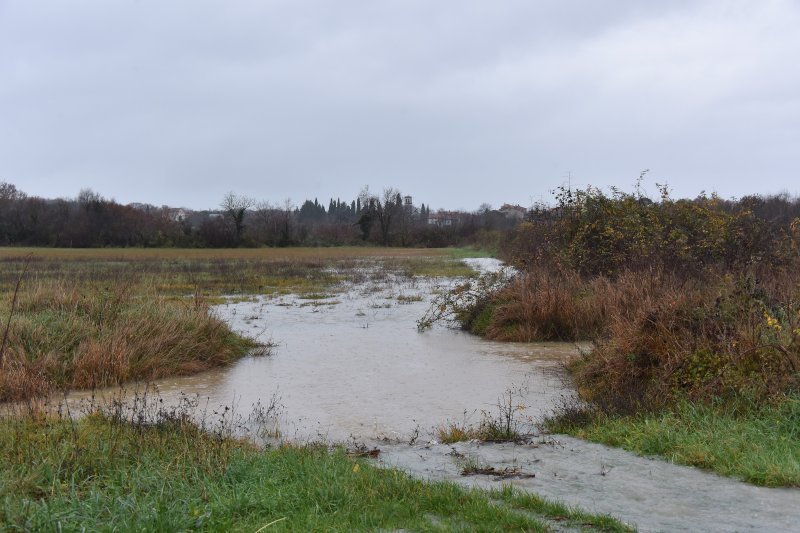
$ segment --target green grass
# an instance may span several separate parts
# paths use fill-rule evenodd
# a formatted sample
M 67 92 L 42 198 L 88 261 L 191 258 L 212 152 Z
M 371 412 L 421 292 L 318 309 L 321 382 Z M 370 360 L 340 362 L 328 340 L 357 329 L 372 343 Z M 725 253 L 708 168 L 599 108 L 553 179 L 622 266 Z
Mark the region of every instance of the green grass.
M 402 275 L 409 277 L 415 276 L 444 278 L 467 277 L 473 276 L 476 273 L 469 267 L 458 259 L 454 258 L 444 258 L 438 257 L 422 258 L 417 257 L 405 259 L 395 259 L 388 264 L 389 268 L 394 270 Z
M 353 530 L 474 531 L 523 530 L 544 531 L 554 524 L 608 531 L 627 531 L 625 526 L 609 517 L 592 515 L 507 488 L 489 493 L 463 489 L 449 483 L 429 483 L 416 480 L 399 471 L 372 467 L 366 460 L 349 458 L 344 451 L 311 446 L 260 450 L 247 443 L 205 433 L 179 416 L 169 416 L 153 422 L 133 424 L 106 416 L 92 415 L 77 422 L 36 417 L 8 418 L 0 421 L 0 520 L 7 530 L 122 530 L 171 531 L 192 529 L 218 531 L 256 531 L 270 523 L 269 531 Z
M 496 257 L 496 252 L 487 249 L 471 247 L 464 247 L 460 248 L 447 248 L 446 251 L 452 257 L 457 259 L 476 258 Z
M 561 503 L 548 500 L 535 494 L 513 489 L 510 485 L 494 492 L 493 495 L 513 508 L 536 513 L 562 523 L 567 526 L 580 527 L 594 530 L 614 532 L 628 532 L 636 530 L 608 515 L 595 515 Z
M 792 396 L 777 405 L 753 407 L 740 400 L 723 405 L 704 405 L 684 401 L 670 409 L 654 414 L 616 417 L 600 415 L 590 416 L 581 423 L 573 423 L 557 418 L 550 421 L 547 426 L 551 431 L 564 432 L 580 438 L 622 448 L 643 455 L 659 456 L 674 462 L 708 469 L 722 475 L 738 478 L 757 485 L 800 487 L 800 396 Z

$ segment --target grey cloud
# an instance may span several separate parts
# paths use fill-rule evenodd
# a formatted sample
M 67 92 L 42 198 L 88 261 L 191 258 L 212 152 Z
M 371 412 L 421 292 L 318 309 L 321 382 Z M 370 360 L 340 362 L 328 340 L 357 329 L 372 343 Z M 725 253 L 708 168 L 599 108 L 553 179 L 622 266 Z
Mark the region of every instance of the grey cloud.
M 572 2 L 274 1 L 269 2 L 151 1 L 35 2 L 0 0 L 0 176 L 31 194 L 72 197 L 86 185 L 122 202 L 141 201 L 200 207 L 215 206 L 227 190 L 272 200 L 354 196 L 368 182 L 374 190 L 391 184 L 434 206 L 474 209 L 481 203 L 527 202 L 548 194 L 571 170 L 574 183 L 628 186 L 644 167 L 683 196 L 713 189 L 726 196 L 799 189 L 795 185 L 800 159 L 796 146 L 800 122 L 800 76 L 793 64 L 800 51 L 800 8 L 795 2 Z

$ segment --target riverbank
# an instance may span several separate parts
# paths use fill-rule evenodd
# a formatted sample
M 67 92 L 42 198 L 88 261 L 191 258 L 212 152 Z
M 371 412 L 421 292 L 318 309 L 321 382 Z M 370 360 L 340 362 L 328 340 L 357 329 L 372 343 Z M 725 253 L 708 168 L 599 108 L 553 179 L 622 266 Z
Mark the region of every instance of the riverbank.
M 800 342 L 797 304 L 793 297 L 797 281 L 787 272 L 756 282 L 754 278 L 708 273 L 701 277 L 687 279 L 657 271 L 621 273 L 615 277 L 599 276 L 585 279 L 575 272 L 535 268 L 506 283 L 464 303 L 450 298 L 445 313 L 461 319 L 464 327 L 493 339 L 523 341 L 565 339 L 589 339 L 593 346 L 567 365 L 581 401 L 569 401 L 548 420 L 547 429 L 688 465 L 696 466 L 762 486 L 800 486 L 800 420 L 797 413 L 798 362 Z
M 715 405 L 683 401 L 668 410 L 631 416 L 609 416 L 598 412 L 581 419 L 573 413 L 551 418 L 546 425 L 554 433 L 565 433 L 585 440 L 623 448 L 643 456 L 658 456 L 673 462 L 702 468 L 758 485 L 772 487 L 800 487 L 800 396 L 791 396 L 775 404 L 755 406 L 742 402 L 728 402 Z

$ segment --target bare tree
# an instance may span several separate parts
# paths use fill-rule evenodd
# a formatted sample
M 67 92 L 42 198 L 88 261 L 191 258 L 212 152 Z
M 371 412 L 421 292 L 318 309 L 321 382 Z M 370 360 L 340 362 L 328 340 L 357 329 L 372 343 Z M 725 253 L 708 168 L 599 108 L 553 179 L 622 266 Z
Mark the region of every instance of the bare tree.
M 292 226 L 292 212 L 294 207 L 290 199 L 286 199 L 282 204 L 273 204 L 267 201 L 261 201 L 256 204 L 253 214 L 257 221 L 259 238 L 266 244 L 273 246 L 285 246 L 291 242 Z
M 11 201 L 24 199 L 27 196 L 21 191 L 19 191 L 15 185 L 4 181 L 0 181 L 0 201 Z
M 245 226 L 244 221 L 247 210 L 255 204 L 255 201 L 249 197 L 237 195 L 232 192 L 228 192 L 224 197 L 220 205 L 225 217 L 230 223 L 234 230 L 235 243 L 239 245 Z
M 280 211 L 279 218 L 280 235 L 279 246 L 286 246 L 291 242 L 292 236 L 292 215 L 294 206 L 290 198 L 286 198 Z
M 384 246 L 389 246 L 391 242 L 392 231 L 395 225 L 396 220 L 401 216 L 403 211 L 402 198 L 400 193 L 397 189 L 389 187 L 384 189 L 382 197 L 379 197 L 370 193 L 367 186 L 361 192 L 359 196 L 364 211 L 359 222 L 362 227 L 362 232 L 365 228 L 362 222 L 369 222 L 370 227 L 373 221 L 377 221 L 380 231 L 381 237 L 381 241 Z

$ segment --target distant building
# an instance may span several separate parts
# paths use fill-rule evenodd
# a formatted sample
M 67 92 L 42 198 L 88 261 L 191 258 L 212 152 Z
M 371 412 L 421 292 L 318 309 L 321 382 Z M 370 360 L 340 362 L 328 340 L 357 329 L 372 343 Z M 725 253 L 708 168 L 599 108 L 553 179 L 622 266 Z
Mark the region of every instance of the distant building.
M 527 212 L 527 209 L 518 205 L 505 204 L 497 211 L 504 215 L 508 219 L 512 219 L 518 221 L 523 220 Z
M 187 220 L 189 213 L 186 209 L 180 208 L 168 208 L 167 212 L 170 219 L 175 222 L 183 222 Z
M 455 212 L 440 211 L 428 215 L 427 224 L 440 227 L 450 227 L 456 225 L 460 220 L 459 214 Z
M 415 210 L 413 205 L 412 196 L 405 196 L 403 199 L 403 207 L 405 211 L 408 215 L 410 215 L 414 214 Z

